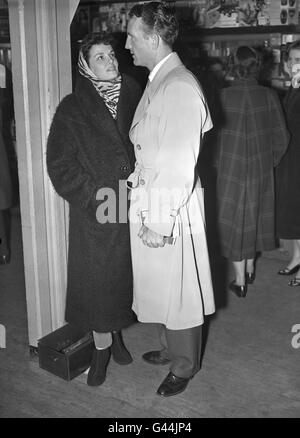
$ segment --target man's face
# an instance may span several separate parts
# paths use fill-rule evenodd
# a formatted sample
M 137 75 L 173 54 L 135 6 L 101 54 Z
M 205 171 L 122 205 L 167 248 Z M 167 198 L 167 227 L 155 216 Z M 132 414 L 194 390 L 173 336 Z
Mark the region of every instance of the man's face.
M 291 77 L 295 76 L 300 70 L 300 50 L 298 49 L 291 49 L 288 57 L 287 64 Z
M 127 29 L 127 38 L 125 48 L 130 50 L 131 54 L 133 58 L 134 65 L 139 66 L 143 66 L 148 67 L 151 71 L 153 54 L 151 43 L 151 36 L 146 34 L 144 31 L 143 25 L 142 18 L 133 16 L 129 21 Z

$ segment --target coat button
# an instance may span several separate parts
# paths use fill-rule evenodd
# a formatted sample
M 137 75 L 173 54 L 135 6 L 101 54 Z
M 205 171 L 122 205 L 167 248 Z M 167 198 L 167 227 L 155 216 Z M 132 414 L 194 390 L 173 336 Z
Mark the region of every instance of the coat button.
M 129 169 L 129 167 L 125 165 L 123 165 L 122 167 L 121 165 L 121 170 L 126 171 L 130 170 Z
M 141 178 L 139 181 L 140 184 L 143 185 L 145 184 L 145 180 Z
M 139 150 L 141 150 L 141 146 L 138 144 L 137 143 L 136 148 Z

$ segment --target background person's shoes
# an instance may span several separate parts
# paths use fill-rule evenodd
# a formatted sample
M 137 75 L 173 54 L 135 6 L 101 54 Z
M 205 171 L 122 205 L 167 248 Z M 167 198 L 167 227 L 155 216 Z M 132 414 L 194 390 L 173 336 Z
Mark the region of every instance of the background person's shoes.
M 300 264 L 297 264 L 297 265 L 290 269 L 288 268 L 287 267 L 278 271 L 278 275 L 284 275 L 289 276 L 287 275 L 292 275 L 297 272 L 300 266 Z
M 177 395 L 185 390 L 189 382 L 190 378 L 183 378 L 175 376 L 172 372 L 170 372 L 159 387 L 157 391 L 157 394 L 161 396 L 166 397 Z
M 232 281 L 229 285 L 229 289 L 238 297 L 240 298 L 243 297 L 245 298 L 247 293 L 247 285 L 242 286 L 236 285 L 235 281 Z
M 294 277 L 293 279 L 289 281 L 288 285 L 292 287 L 295 287 L 300 286 L 300 278 Z
M 156 350 L 158 351 L 153 351 L 147 352 L 142 355 L 143 360 L 148 363 L 154 365 L 165 365 L 171 362 L 172 361 L 163 354 L 164 350 Z
M 255 275 L 254 271 L 253 273 L 250 273 L 246 272 L 245 275 L 245 279 L 247 284 L 253 284 L 253 283 L 255 279 Z
M 112 339 L 113 341 L 111 347 L 111 351 L 114 361 L 121 365 L 126 365 L 132 363 L 133 361 L 132 357 L 130 353 L 127 349 L 123 341 L 122 335 L 121 331 L 113 331 L 112 334 Z

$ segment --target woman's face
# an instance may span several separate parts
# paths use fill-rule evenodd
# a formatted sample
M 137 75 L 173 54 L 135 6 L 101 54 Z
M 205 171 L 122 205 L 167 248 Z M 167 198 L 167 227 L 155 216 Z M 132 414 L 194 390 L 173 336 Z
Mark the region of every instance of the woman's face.
M 116 58 L 115 53 L 111 45 L 101 44 L 96 44 L 91 47 L 89 53 L 89 66 L 92 71 L 96 76 L 100 80 L 108 81 L 116 79 L 119 74 L 118 67 L 118 63 Z

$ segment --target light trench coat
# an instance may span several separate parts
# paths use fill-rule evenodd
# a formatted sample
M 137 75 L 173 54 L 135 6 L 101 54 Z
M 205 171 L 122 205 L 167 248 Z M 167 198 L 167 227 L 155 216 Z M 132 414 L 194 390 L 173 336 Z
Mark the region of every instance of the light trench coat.
M 174 51 L 158 71 L 153 80 L 147 87 L 136 110 L 130 131 L 130 138 L 134 146 L 136 158 L 135 170 L 128 179 L 128 185 L 131 189 L 130 224 L 134 287 L 133 309 L 140 322 L 162 323 L 169 329 L 177 330 L 190 328 L 203 324 L 204 315 L 211 314 L 215 311 L 211 274 L 206 240 L 203 195 L 201 185 L 195 171 L 202 135 L 212 127 L 211 119 L 204 97 L 197 81 L 184 66 Z M 138 235 L 142 224 L 165 237 L 166 245 L 162 248 L 151 248 L 144 245 Z

